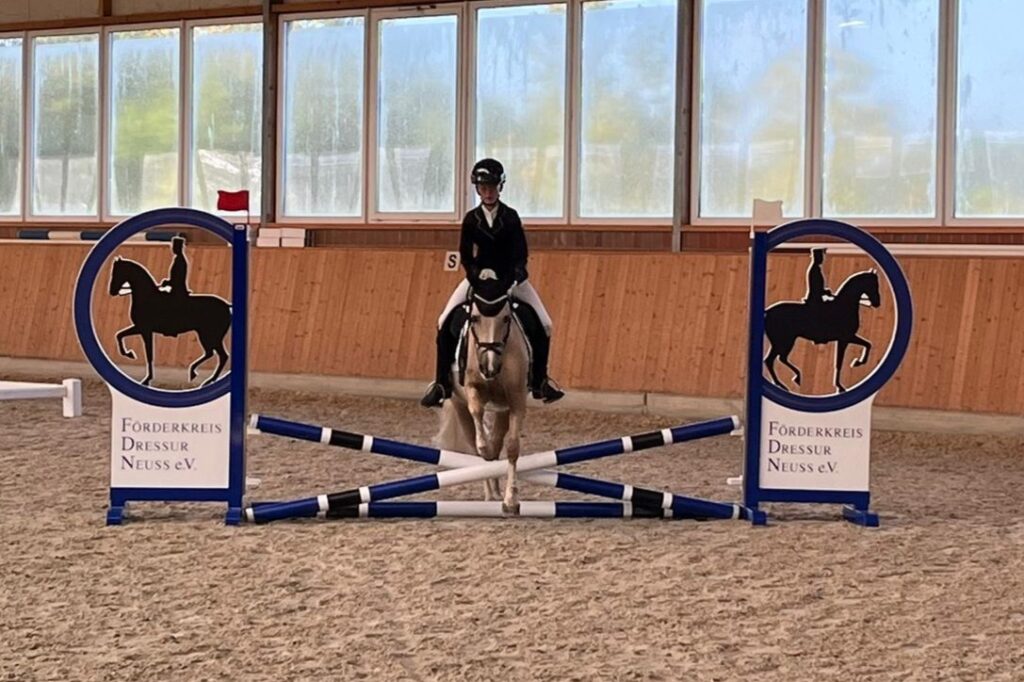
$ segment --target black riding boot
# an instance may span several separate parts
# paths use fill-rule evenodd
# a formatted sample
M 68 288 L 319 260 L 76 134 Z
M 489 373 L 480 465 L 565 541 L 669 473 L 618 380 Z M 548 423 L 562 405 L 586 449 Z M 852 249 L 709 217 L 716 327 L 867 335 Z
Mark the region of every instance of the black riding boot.
M 532 359 L 529 380 L 529 387 L 535 399 L 539 399 L 546 403 L 554 402 L 564 397 L 564 392 L 556 386 L 547 374 L 550 349 L 550 339 L 537 314 L 530 306 L 521 302 L 517 305 L 516 314 L 528 338 L 532 351 Z
M 451 370 L 458 344 L 458 336 L 450 330 L 452 319 L 448 319 L 438 332 L 436 338 L 437 353 L 436 357 L 435 380 L 428 388 L 427 392 L 421 400 L 421 405 L 428 407 L 436 407 L 441 405 L 444 400 L 451 397 L 453 390 L 452 374 Z

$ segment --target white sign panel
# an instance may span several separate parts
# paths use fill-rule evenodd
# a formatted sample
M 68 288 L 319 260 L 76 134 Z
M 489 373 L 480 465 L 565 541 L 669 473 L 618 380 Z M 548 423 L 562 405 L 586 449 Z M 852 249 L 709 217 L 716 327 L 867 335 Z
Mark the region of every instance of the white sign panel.
M 762 402 L 760 476 L 760 487 L 770 489 L 856 491 L 869 491 L 870 446 L 872 397 L 844 410 L 820 413 L 796 411 L 777 404 L 765 397 Z
M 457 251 L 448 251 L 446 254 L 444 264 L 444 271 L 457 271 L 460 266 L 460 253 Z
M 184 408 L 164 408 L 139 402 L 122 394 L 111 387 L 112 401 L 111 486 L 116 488 L 131 487 L 176 488 L 228 488 L 230 456 L 230 393 L 204 405 Z

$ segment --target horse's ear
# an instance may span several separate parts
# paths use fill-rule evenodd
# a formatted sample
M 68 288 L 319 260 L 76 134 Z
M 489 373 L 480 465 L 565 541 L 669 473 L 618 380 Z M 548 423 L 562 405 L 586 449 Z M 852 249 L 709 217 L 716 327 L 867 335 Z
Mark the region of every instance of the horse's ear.
M 116 262 L 118 262 L 122 260 L 122 257 L 118 256 L 116 256 L 114 260 Z

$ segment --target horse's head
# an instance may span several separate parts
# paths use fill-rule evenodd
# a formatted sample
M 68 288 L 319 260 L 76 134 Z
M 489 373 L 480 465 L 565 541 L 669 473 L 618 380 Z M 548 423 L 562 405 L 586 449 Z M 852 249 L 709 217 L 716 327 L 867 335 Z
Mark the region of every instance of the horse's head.
M 879 307 L 881 302 L 879 284 L 879 279 L 876 269 L 872 269 L 854 274 L 843 285 L 838 293 L 837 298 L 841 297 L 845 293 L 855 297 L 859 304 L 875 308 Z
M 137 289 L 145 284 L 154 289 L 156 288 L 155 282 L 143 266 L 137 262 L 119 257 L 115 257 L 111 269 L 111 278 L 108 293 L 112 296 L 123 296 L 138 293 Z
M 511 302 L 509 289 L 495 283 L 480 288 L 472 293 L 469 325 L 481 374 L 485 380 L 492 380 L 500 374 L 502 367 L 502 357 L 509 339 L 513 323 Z

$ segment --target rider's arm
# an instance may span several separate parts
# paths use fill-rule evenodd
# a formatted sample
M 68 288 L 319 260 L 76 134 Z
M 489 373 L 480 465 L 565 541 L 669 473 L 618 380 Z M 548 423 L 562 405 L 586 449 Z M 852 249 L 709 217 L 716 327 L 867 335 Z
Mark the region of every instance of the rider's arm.
M 472 213 L 467 213 L 463 221 L 461 230 L 459 251 L 461 263 L 465 269 L 467 278 L 472 282 L 478 278 L 479 272 L 479 268 L 475 263 L 472 234 L 474 227 L 472 223 Z
M 512 266 L 513 277 L 518 282 L 526 281 L 528 277 L 527 267 L 528 257 L 528 248 L 524 228 L 517 212 L 509 208 L 512 221 L 512 240 L 510 258 Z

